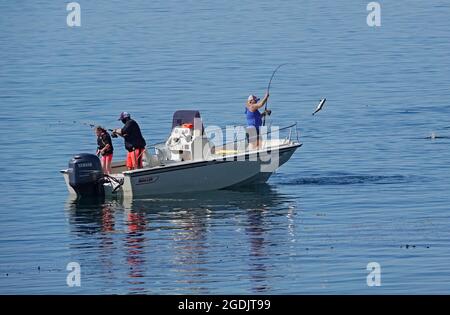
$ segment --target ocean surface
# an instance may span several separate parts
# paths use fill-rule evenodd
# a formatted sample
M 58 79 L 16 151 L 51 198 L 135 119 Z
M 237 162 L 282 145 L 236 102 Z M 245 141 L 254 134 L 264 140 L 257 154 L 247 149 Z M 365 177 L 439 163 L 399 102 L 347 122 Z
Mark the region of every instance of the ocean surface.
M 66 1 L 7 1 L 0 1 L 0 294 L 413 294 L 450 293 L 450 4 L 447 0 L 425 1 L 381 1 L 381 27 L 367 26 L 367 1 L 229 0 L 162 1 L 81 0 L 81 27 L 67 27 Z M 149 144 L 162 141 L 169 135 L 173 111 L 180 109 L 199 109 L 206 125 L 245 125 L 244 104 L 249 94 L 263 95 L 273 70 L 281 63 L 289 63 L 277 72 L 270 90 L 271 124 L 283 126 L 297 121 L 303 146 L 266 184 L 258 189 L 211 192 L 180 197 L 176 194 L 159 198 L 127 200 L 108 200 L 105 204 L 71 201 L 59 170 L 65 168 L 73 153 L 95 152 L 96 139 L 88 124 L 101 124 L 109 128 L 120 127 L 117 117 L 121 111 L 128 111 L 138 121 Z M 81 286 L 68 287 L 66 266 L 72 261 L 81 265 Z M 367 286 L 367 265 L 373 261 L 381 266 L 381 286 Z M 119 138 L 115 143 L 115 162 L 125 157 L 123 143 Z M 327 97 L 325 108 L 315 116 L 311 115 L 320 99 Z

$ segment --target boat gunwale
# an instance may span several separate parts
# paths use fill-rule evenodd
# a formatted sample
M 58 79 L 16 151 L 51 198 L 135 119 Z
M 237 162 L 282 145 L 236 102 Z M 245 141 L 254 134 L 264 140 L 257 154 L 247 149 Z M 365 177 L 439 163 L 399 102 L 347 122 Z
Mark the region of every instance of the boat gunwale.
M 262 153 L 266 153 L 270 154 L 271 151 L 287 151 L 291 149 L 297 148 L 302 146 L 304 144 L 297 142 L 295 142 L 289 145 L 285 145 L 284 147 L 279 147 L 275 149 L 267 150 L 263 150 L 249 151 L 236 154 L 225 155 L 221 157 L 214 158 L 205 160 L 189 161 L 179 162 L 166 165 L 157 166 L 150 168 L 146 168 L 135 170 L 126 171 L 112 175 L 117 175 L 122 174 L 126 176 L 134 177 L 147 174 L 141 174 L 145 172 L 161 173 L 167 171 L 171 171 L 175 168 L 192 168 L 202 166 L 196 164 L 216 164 L 226 162 L 233 162 L 234 158 L 245 156 L 245 158 Z M 69 169 L 64 169 L 59 172 L 65 175 Z M 232 158 L 233 160 L 227 160 Z
M 291 144 L 286 145 L 283 147 L 279 147 L 269 150 L 262 149 L 260 150 L 238 153 L 240 154 L 225 155 L 221 157 L 213 158 L 205 160 L 189 161 L 174 163 L 169 165 L 157 166 L 151 168 L 147 168 L 141 169 L 122 172 L 123 176 L 136 177 L 146 175 L 151 175 L 171 171 L 175 169 L 186 169 L 198 167 L 203 166 L 209 164 L 216 164 L 229 162 L 233 162 L 234 158 L 245 156 L 245 158 L 262 153 L 269 153 L 269 155 L 271 151 L 288 151 L 302 146 L 303 144 L 298 142 L 294 142 Z M 233 160 L 227 160 L 232 158 Z

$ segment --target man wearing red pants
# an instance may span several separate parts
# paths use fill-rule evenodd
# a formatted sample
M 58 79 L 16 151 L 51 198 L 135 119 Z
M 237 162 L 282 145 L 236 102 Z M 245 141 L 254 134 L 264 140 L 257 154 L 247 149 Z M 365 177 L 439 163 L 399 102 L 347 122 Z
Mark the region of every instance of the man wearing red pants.
M 128 152 L 126 163 L 128 170 L 132 170 L 142 168 L 142 156 L 145 150 L 146 142 L 142 135 L 141 131 L 139 126 L 135 120 L 131 119 L 130 114 L 126 112 L 122 112 L 118 120 L 122 121 L 124 125 L 123 128 L 115 129 L 112 133 L 124 137 L 125 147 Z

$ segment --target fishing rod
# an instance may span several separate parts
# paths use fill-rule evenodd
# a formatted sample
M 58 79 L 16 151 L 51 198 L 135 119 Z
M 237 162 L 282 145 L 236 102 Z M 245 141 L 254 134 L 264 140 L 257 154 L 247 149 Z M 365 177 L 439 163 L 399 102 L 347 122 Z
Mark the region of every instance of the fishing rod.
M 101 125 L 94 122 L 95 123 L 88 123 L 74 120 L 73 123 L 78 123 L 91 128 L 94 128 Z M 111 132 L 111 137 L 114 138 L 118 138 L 118 135 L 120 134 L 115 133 L 114 129 L 105 128 L 105 130 Z M 136 160 L 140 159 L 147 149 L 143 148 L 145 149 L 139 154 L 139 155 L 136 159 L 136 155 L 135 158 Z M 96 156 L 100 158 L 100 152 L 97 152 Z
M 95 124 L 79 121 L 73 120 L 74 125 L 76 123 L 92 128 L 93 128 L 97 126 L 97 124 Z
M 267 88 L 267 94 L 269 94 L 270 89 L 272 81 L 277 71 L 283 66 L 288 64 L 289 63 L 285 63 L 278 65 L 276 69 L 273 72 L 269 81 Z M 266 113 L 263 118 L 263 126 L 265 126 L 265 124 L 267 113 L 268 101 L 267 99 L 265 106 L 264 112 L 266 112 Z
M 94 122 L 95 123 L 90 123 L 78 121 L 75 121 L 74 119 L 73 123 L 76 123 L 81 124 L 88 127 L 93 128 L 97 127 L 98 126 L 103 126 L 100 124 L 98 124 Z M 114 132 L 114 129 L 105 128 L 105 130 L 106 130 L 112 133 Z
M 98 124 L 94 122 L 95 123 L 90 123 L 79 121 L 73 120 L 73 123 L 77 123 L 91 128 L 94 128 L 98 126 L 101 126 L 101 124 Z M 107 129 L 110 130 L 112 129 Z

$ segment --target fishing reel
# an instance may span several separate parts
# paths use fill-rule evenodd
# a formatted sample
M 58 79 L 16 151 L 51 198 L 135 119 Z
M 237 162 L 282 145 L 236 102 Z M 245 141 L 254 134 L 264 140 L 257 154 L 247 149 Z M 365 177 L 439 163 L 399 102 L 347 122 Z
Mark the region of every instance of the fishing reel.
M 263 115 L 265 115 L 270 116 L 272 112 L 270 109 L 266 109 L 263 113 Z
M 109 130 L 111 133 L 111 137 L 114 138 L 118 138 L 118 134 L 112 129 L 109 129 Z

